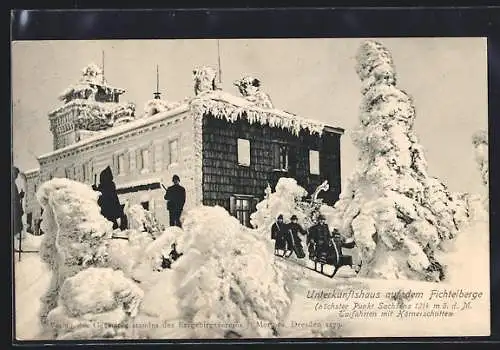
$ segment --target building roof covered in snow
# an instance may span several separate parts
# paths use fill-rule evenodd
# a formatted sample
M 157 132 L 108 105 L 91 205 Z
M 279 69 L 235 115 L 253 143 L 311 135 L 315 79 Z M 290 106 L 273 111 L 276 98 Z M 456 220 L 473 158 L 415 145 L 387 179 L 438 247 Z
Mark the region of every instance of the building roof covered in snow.
M 104 72 L 100 67 L 93 63 L 91 63 L 82 70 L 80 78 L 76 83 L 71 85 L 62 92 L 59 96 L 59 100 L 63 101 L 65 104 L 58 107 L 49 113 L 49 117 L 57 114 L 68 106 L 68 103 L 75 101 L 80 104 L 88 102 L 104 103 L 109 102 L 119 102 L 119 96 L 125 92 L 125 90 L 120 88 L 114 87 L 108 84 L 104 76 Z
M 302 130 L 308 129 L 308 132 L 321 134 L 325 129 L 330 132 L 343 133 L 344 129 L 337 127 L 327 125 L 322 122 L 305 118 L 289 112 L 274 108 L 267 108 L 257 105 L 252 101 L 242 97 L 235 96 L 221 90 L 213 90 L 205 93 L 197 98 L 191 99 L 191 104 L 196 113 L 209 113 L 215 117 L 233 122 L 239 119 L 245 119 L 252 123 L 258 123 L 264 125 L 286 129 L 295 134 Z
M 344 129 L 338 127 L 327 125 L 321 122 L 301 117 L 286 111 L 273 108 L 264 108 L 256 106 L 250 101 L 242 97 L 235 96 L 229 93 L 219 90 L 213 90 L 205 93 L 183 101 L 183 102 L 173 105 L 171 109 L 166 109 L 153 115 L 140 118 L 130 121 L 130 122 L 97 132 L 81 141 L 40 156 L 37 158 L 40 160 L 75 149 L 108 138 L 117 136 L 141 127 L 147 126 L 163 120 L 169 119 L 191 110 L 194 115 L 203 115 L 209 113 L 217 118 L 224 119 L 229 122 L 233 122 L 239 119 L 247 119 L 252 123 L 256 123 L 287 129 L 291 132 L 297 134 L 301 130 L 306 129 L 310 132 L 320 134 L 325 131 L 342 134 L 344 133 Z
M 186 103 L 177 108 L 159 113 L 156 114 L 150 117 L 136 119 L 128 123 L 123 124 L 104 130 L 96 132 L 93 135 L 89 136 L 82 140 L 64 147 L 39 156 L 37 160 L 42 160 L 65 152 L 74 150 L 87 145 L 110 138 L 115 137 L 141 127 L 147 126 L 163 120 L 172 119 L 181 114 L 188 111 L 189 107 Z
M 35 169 L 30 169 L 24 172 L 25 176 L 28 177 L 34 177 L 38 176 L 39 172 L 40 172 L 40 168 L 33 168 Z

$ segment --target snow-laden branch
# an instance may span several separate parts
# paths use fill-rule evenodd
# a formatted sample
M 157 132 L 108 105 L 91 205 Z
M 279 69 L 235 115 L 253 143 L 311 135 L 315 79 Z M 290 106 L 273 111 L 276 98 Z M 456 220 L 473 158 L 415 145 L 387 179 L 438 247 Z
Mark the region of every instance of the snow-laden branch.
M 475 150 L 476 161 L 479 167 L 483 184 L 487 187 L 489 182 L 489 177 L 488 154 L 488 136 L 486 131 L 480 130 L 473 134 L 472 140 Z

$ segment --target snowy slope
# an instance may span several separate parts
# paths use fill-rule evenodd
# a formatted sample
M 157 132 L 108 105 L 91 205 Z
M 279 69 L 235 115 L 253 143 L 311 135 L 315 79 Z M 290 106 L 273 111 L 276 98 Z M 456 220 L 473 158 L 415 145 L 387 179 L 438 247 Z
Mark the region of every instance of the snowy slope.
M 34 253 L 23 253 L 20 262 L 15 256 L 14 274 L 15 322 L 15 331 L 16 339 L 21 340 L 31 340 L 40 338 L 41 325 L 39 321 L 38 312 L 40 308 L 40 297 L 48 287 L 51 278 L 51 274 L 46 264 L 42 262 L 38 254 Z

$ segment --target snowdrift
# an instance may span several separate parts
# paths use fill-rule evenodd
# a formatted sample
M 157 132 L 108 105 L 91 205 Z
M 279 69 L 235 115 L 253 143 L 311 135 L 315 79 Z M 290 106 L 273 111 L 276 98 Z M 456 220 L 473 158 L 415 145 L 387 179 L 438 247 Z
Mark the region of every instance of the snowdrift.
M 97 204 L 97 193 L 88 186 L 78 182 L 63 178 L 56 178 L 42 184 L 36 195 L 39 202 L 44 209 L 41 227 L 45 233 L 40 248 L 41 260 L 48 264 L 53 274 L 50 286 L 43 299 L 40 314 L 42 324 L 45 324 L 45 318 L 49 311 L 56 307 L 60 287 L 66 278 L 73 276 L 86 267 L 94 258 L 98 247 L 104 239 L 112 234 L 112 224 L 100 215 L 100 209 Z
M 285 284 L 281 272 L 273 264 L 274 257 L 273 252 L 267 249 L 266 245 L 256 233 L 242 226 L 221 207 L 198 207 L 189 213 L 183 225 L 186 234 L 183 250 L 184 255 L 174 266 L 175 275 L 174 284 L 179 286 L 176 292 L 182 319 L 189 323 L 215 323 L 220 325 L 213 328 L 197 327 L 189 331 L 193 338 L 222 338 L 230 336 L 251 337 L 273 337 L 273 329 L 257 327 L 259 321 L 276 324 L 283 319 L 290 304 L 290 299 L 285 290 Z
M 124 312 L 134 316 L 144 293 L 123 272 L 128 272 L 134 260 L 133 247 L 138 247 L 135 253 L 149 242 L 141 237 L 149 233 L 136 232 L 136 238 L 129 235 L 129 247 L 119 246 L 114 252 L 128 252 L 130 264 L 126 259 L 111 259 L 109 252 L 113 256 L 113 246 L 120 243 L 111 240 L 113 224 L 101 216 L 97 200 L 98 194 L 87 185 L 67 179 L 56 178 L 44 183 L 37 193 L 37 199 L 44 208 L 42 229 L 46 232 L 40 249 L 41 260 L 48 264 L 52 274 L 50 286 L 42 299 L 42 306 L 40 312 L 40 319 L 45 331 L 56 339 L 75 339 L 99 337 L 121 337 L 118 333 L 105 333 L 97 327 L 92 326 L 90 331 L 86 325 L 90 313 L 98 318 L 110 310 L 102 306 L 102 298 L 120 302 L 113 312 Z M 124 269 L 115 271 L 108 266 L 113 266 Z M 121 262 L 125 266 L 119 266 Z
M 143 291 L 133 282 L 124 276 L 122 271 L 105 268 L 95 268 L 91 267 L 65 280 L 61 288 L 58 306 L 49 313 L 47 317 L 49 324 L 58 331 L 57 340 L 108 338 L 126 338 L 128 331 L 128 322 L 136 315 L 143 296 Z

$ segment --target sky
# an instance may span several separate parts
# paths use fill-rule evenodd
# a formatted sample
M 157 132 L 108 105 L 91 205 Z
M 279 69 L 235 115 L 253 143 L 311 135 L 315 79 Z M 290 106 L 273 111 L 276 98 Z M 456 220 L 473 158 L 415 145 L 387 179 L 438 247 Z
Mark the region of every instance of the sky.
M 23 171 L 38 167 L 36 156 L 52 151 L 52 136 L 49 130 L 48 113 L 59 105 L 58 95 L 71 84 L 76 83 L 84 67 L 90 63 L 101 64 L 103 51 L 105 76 L 109 84 L 127 90 L 120 100 L 134 102 L 141 113 L 145 103 L 151 99 L 156 88 L 156 65 L 159 66 L 160 90 L 164 99 L 171 101 L 181 100 L 194 94 L 192 72 L 196 66 L 209 65 L 217 69 L 217 41 L 212 39 L 194 40 L 155 40 L 43 41 L 12 42 L 12 104 L 13 162 Z M 471 136 L 476 130 L 487 129 L 487 55 L 485 38 L 383 38 L 378 40 L 392 52 L 398 78 L 398 86 L 414 98 L 417 114 L 414 128 L 425 151 L 431 175 L 440 178 L 452 191 L 483 192 L 479 170 L 475 162 Z M 358 153 L 350 138 L 350 132 L 358 123 L 358 112 L 361 99 L 360 81 L 354 69 L 356 50 L 364 39 L 220 39 L 220 57 L 222 73 L 222 88 L 239 96 L 233 82 L 245 75 L 257 76 L 262 82 L 261 89 L 270 95 L 275 107 L 346 130 L 341 142 L 341 175 L 343 184 L 356 165 Z

